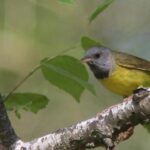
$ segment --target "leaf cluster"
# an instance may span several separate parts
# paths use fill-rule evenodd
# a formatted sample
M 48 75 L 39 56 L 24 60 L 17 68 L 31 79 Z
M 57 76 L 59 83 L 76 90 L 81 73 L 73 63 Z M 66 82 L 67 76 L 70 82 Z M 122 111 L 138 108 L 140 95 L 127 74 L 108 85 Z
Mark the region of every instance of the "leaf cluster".
M 50 83 L 73 96 L 76 101 L 80 103 L 80 98 L 85 89 L 86 89 L 95 95 L 96 94 L 93 85 L 90 84 L 88 80 L 89 80 L 89 76 L 87 71 L 85 65 L 80 62 L 80 60 L 68 55 L 59 55 L 57 56 L 43 59 L 38 66 L 31 71 L 22 81 L 15 86 L 12 90 L 4 99 L 7 110 L 14 111 L 17 117 L 20 118 L 20 110 L 24 110 L 29 111 L 36 113 L 40 110 L 44 108 L 45 108 L 49 101 L 49 99 L 44 95 L 37 93 L 15 93 L 15 90 L 20 87 L 20 85 L 26 81 L 29 77 L 33 75 L 33 73 L 40 69 L 43 75 L 45 80 L 46 80 Z M 89 22 L 91 22 L 102 12 L 114 1 L 112 0 L 103 0 L 91 14 L 89 18 Z M 81 40 L 81 45 L 84 50 L 85 50 L 94 45 L 101 45 L 103 44 L 87 37 L 82 37 Z M 74 3 L 74 0 L 59 0 L 59 2 L 63 3 L 72 4 Z M 68 49 L 68 51 L 70 50 L 72 49 Z

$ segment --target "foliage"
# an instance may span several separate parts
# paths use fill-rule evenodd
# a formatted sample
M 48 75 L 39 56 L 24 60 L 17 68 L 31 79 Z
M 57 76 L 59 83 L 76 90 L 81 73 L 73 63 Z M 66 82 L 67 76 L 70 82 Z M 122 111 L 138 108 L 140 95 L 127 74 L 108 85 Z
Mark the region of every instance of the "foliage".
M 17 117 L 20 118 L 20 111 L 21 109 L 35 113 L 44 108 L 45 108 L 49 101 L 47 97 L 43 95 L 35 93 L 14 93 L 16 89 L 18 89 L 22 83 L 23 83 L 38 70 L 41 69 L 42 72 L 44 77 L 47 81 L 68 93 L 74 97 L 77 102 L 80 102 L 80 98 L 84 90 L 86 89 L 92 93 L 93 94 L 95 94 L 95 91 L 93 87 L 89 82 L 89 78 L 88 73 L 84 65 L 77 59 L 73 57 L 65 55 L 60 55 L 56 56 L 53 56 L 53 57 L 42 60 L 40 64 L 35 68 L 21 81 L 16 85 L 4 99 L 6 107 L 9 110 L 14 111 Z M 91 22 L 103 11 L 114 1 L 112 0 L 104 0 L 103 3 L 99 4 L 98 6 L 90 16 L 89 19 L 90 23 Z M 96 45 L 102 45 L 102 43 L 94 40 L 88 37 L 85 36 L 81 38 L 81 44 L 82 48 L 86 50 L 88 48 L 91 46 Z M 61 2 L 70 4 L 74 2 L 74 0 L 58 0 Z M 38 3 L 36 8 L 39 8 L 40 3 Z M 72 48 L 68 49 L 66 51 L 70 51 Z
M 48 103 L 48 101 L 49 101 L 47 97 L 43 95 L 34 93 L 15 93 L 13 94 L 9 97 L 8 98 L 6 102 L 5 103 L 6 109 L 9 110 L 14 111 L 17 117 L 20 118 L 20 112 L 18 112 L 22 109 L 28 111 L 32 111 L 30 112 L 36 113 L 41 109 L 45 108 Z
M 93 88 L 88 82 L 88 75 L 84 65 L 82 64 L 76 59 L 73 57 L 64 55 L 62 56 L 58 56 L 50 60 L 47 60 L 41 61 L 41 68 L 44 76 L 48 81 L 61 89 L 62 89 L 70 94 L 78 101 L 80 100 L 80 97 L 84 90 L 84 89 L 88 89 L 90 91 L 94 94 L 95 92 Z
M 148 123 L 149 124 L 145 124 L 143 125 L 146 130 L 150 133 L 150 124 Z
M 59 0 L 60 2 L 65 3 L 71 4 L 75 1 L 73 0 Z
M 23 82 L 35 72 L 40 68 L 46 80 L 50 82 L 52 84 L 65 91 L 74 97 L 77 102 L 79 102 L 82 94 L 85 89 L 89 90 L 92 94 L 96 94 L 94 89 L 92 85 L 88 82 L 89 77 L 85 67 L 79 60 L 71 56 L 63 55 L 61 55 L 51 58 L 42 59 L 41 64 L 34 69 L 26 76 L 25 80 L 23 78 Z M 36 113 L 37 112 L 48 104 L 48 100 L 45 96 L 31 93 L 17 93 L 13 94 L 14 90 L 3 100 L 5 100 L 5 104 L 7 109 L 10 110 L 15 110 L 16 116 L 20 118 L 20 115 L 19 110 L 22 109 Z M 81 44 L 84 49 L 96 44 L 101 44 L 93 40 L 88 37 L 82 37 L 81 40 Z M 17 85 L 14 89 L 18 88 L 18 86 Z M 36 104 L 39 103 L 39 105 Z
M 85 36 L 81 38 L 81 45 L 84 50 L 85 50 L 93 46 L 100 45 L 102 45 L 102 43 L 88 37 Z
M 91 22 L 102 12 L 115 0 L 104 0 L 102 4 L 100 3 L 90 16 L 89 18 L 89 22 Z

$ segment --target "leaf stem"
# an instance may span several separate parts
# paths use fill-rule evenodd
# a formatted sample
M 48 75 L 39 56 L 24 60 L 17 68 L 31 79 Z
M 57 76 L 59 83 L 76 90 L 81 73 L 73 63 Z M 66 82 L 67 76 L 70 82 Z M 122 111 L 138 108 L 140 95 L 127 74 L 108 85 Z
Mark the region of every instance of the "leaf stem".
M 40 70 L 41 65 L 38 65 L 30 71 L 16 86 L 11 90 L 5 98 L 4 100 L 5 102 L 8 98 L 9 97 L 15 92 L 13 91 L 16 91 L 29 77 L 33 75 L 31 74 L 34 74 L 39 68 Z M 79 46 L 81 45 L 78 44 L 73 46 L 63 50 L 60 54 L 62 54 L 74 49 L 78 47 Z M 48 60 L 49 60 L 57 56 L 56 54 L 55 56 L 49 57 Z
M 6 97 L 5 100 L 5 102 L 8 98 L 9 97 L 13 94 L 15 90 L 19 88 L 28 78 L 40 68 L 40 65 L 37 66 L 30 71 L 17 85 L 12 89 Z

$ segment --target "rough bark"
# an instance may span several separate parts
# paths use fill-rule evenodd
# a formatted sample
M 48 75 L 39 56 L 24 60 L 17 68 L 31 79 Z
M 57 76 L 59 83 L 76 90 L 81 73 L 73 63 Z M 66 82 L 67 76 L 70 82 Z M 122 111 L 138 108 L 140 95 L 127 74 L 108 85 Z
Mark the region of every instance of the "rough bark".
M 0 95 L 0 149 L 2 150 L 7 149 L 18 140 L 17 136 L 13 128 L 12 127 L 6 111 L 3 101 L 2 97 Z
M 110 150 L 114 148 L 116 144 L 120 142 L 129 138 L 132 134 L 133 129 L 136 125 L 146 123 L 150 123 L 150 89 L 141 89 L 136 91 L 136 93 L 125 99 L 122 103 L 112 106 L 97 114 L 97 116 L 67 128 L 60 129 L 54 132 L 29 142 L 24 142 L 18 139 L 11 147 L 12 150 L 82 150 L 90 148 L 94 148 L 99 146 L 103 146 Z

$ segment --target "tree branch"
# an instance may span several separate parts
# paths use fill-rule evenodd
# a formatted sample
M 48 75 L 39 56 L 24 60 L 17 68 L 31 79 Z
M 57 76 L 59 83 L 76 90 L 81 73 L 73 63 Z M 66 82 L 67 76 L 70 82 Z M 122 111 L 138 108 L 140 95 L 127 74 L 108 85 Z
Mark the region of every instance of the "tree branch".
M 88 148 L 94 148 L 100 146 L 105 146 L 108 150 L 112 150 L 116 144 L 122 141 L 128 139 L 132 135 L 133 127 L 139 124 L 150 123 L 150 89 L 145 89 L 141 88 L 143 89 L 138 90 L 131 96 L 127 98 L 121 103 L 113 106 L 97 114 L 97 116 L 95 117 L 79 123 L 70 127 L 57 130 L 57 131 L 36 139 L 32 141 L 28 142 L 24 142 L 18 139 L 11 147 L 12 150 L 68 150 L 84 150 Z
M 1 150 L 6 149 L 7 149 L 18 140 L 17 135 L 15 133 L 14 129 L 12 127 L 9 119 L 4 105 L 3 100 L 0 94 L 0 148 Z

